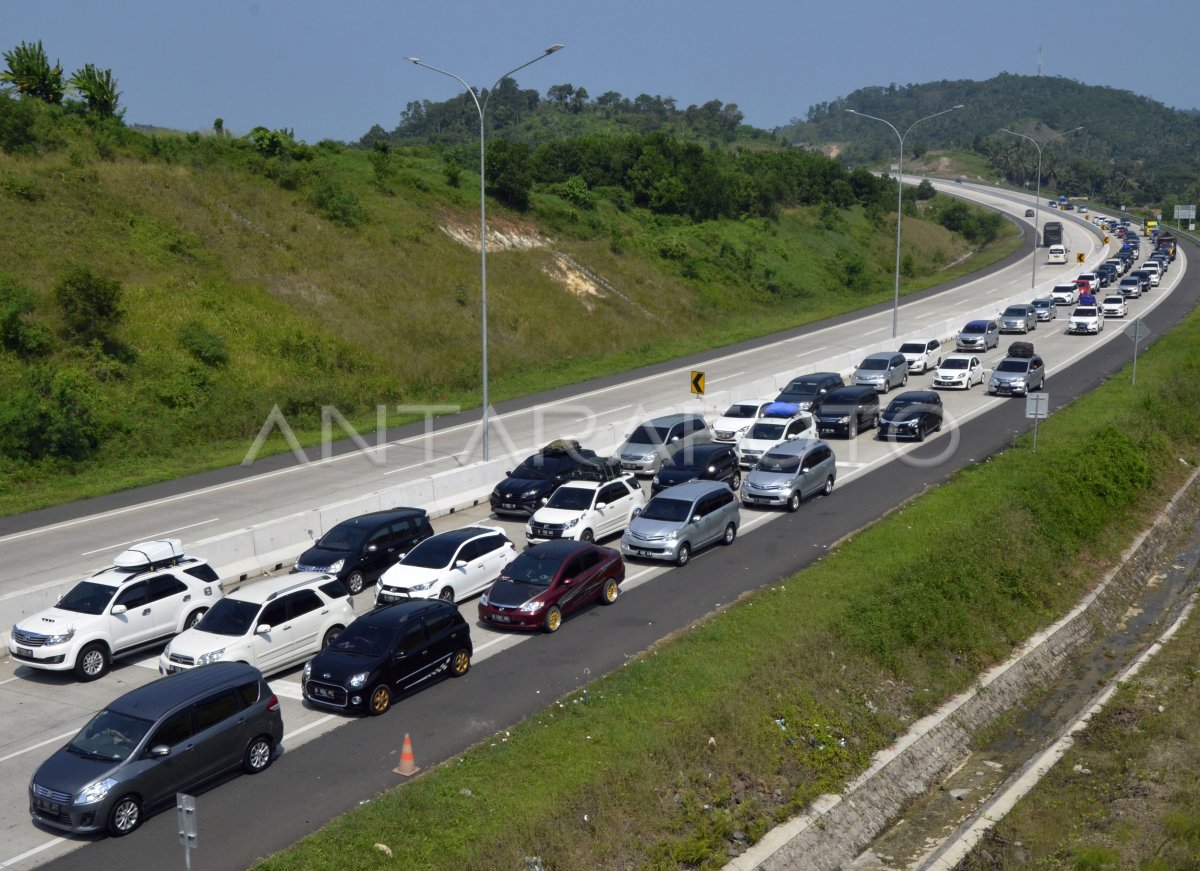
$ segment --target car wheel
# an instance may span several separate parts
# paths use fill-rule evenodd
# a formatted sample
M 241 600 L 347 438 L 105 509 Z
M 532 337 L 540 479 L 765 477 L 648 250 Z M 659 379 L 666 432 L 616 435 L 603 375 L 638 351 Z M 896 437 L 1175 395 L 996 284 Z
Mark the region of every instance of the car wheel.
M 455 600 L 453 589 L 449 587 L 445 587 L 440 592 L 438 598 L 442 601 L 453 603 Z
M 460 677 L 466 674 L 470 668 L 470 653 L 464 648 L 460 648 L 455 653 L 451 661 L 451 674 L 455 677 Z
M 192 628 L 197 624 L 207 611 L 207 608 L 199 608 L 192 612 L 187 618 L 184 625 L 185 630 Z
M 732 545 L 735 541 L 737 532 L 735 524 L 729 523 L 726 527 L 723 535 L 722 544 L 726 546 Z
M 107 828 L 109 833 L 114 837 L 119 837 L 130 834 L 138 828 L 142 821 L 141 805 L 139 799 L 133 795 L 127 795 L 115 802 L 108 815 Z
M 834 479 L 832 475 L 827 477 L 822 493 L 823 495 L 827 496 L 831 494 L 834 487 Z
M 857 437 L 858 431 L 858 426 L 857 417 L 853 417 L 848 424 L 847 433 L 847 439 L 853 439 Z
M 270 766 L 273 758 L 274 744 L 268 736 L 260 735 L 252 740 L 245 749 L 243 761 L 243 770 L 250 775 L 260 773 Z
M 111 662 L 107 648 L 98 641 L 85 646 L 78 655 L 74 670 L 76 677 L 82 681 L 93 681 L 102 677 L 108 672 Z
M 880 425 L 881 416 L 880 413 L 876 412 L 872 419 L 871 428 L 878 429 Z
M 924 442 L 927 434 L 924 424 L 919 424 L 917 428 L 915 439 L 918 442 Z
M 903 387 L 907 385 L 908 377 L 907 372 L 902 378 L 901 385 L 899 386 Z
M 687 564 L 690 558 L 690 545 L 685 542 L 679 546 L 675 559 L 675 564 L 681 567 Z
M 326 632 L 322 640 L 321 650 L 324 650 L 330 647 L 339 634 L 343 631 L 344 627 L 340 625 L 331 626 Z
M 580 541 L 589 543 L 594 541 L 594 532 L 590 529 L 584 529 L 580 534 Z
M 601 603 L 605 605 L 612 605 L 616 600 L 619 593 L 619 588 L 616 580 L 612 578 L 608 578 L 605 582 L 602 588 Z
M 348 592 L 352 595 L 357 595 L 361 593 L 365 585 L 365 580 L 363 574 L 359 571 L 354 571 L 346 578 L 346 585 Z
M 797 512 L 801 504 L 800 493 L 793 491 L 789 497 L 786 506 L 787 510 L 792 513 Z
M 392 700 L 390 688 L 385 684 L 381 684 L 373 689 L 368 700 L 368 712 L 373 716 L 381 715 L 387 712 L 390 708 Z
M 550 634 L 557 632 L 561 626 L 562 622 L 562 614 L 559 606 L 551 606 L 546 614 L 543 622 L 545 631 Z
M 730 485 L 731 489 L 735 491 L 739 489 L 741 485 L 742 481 L 741 477 L 740 472 L 735 471 L 731 480 Z

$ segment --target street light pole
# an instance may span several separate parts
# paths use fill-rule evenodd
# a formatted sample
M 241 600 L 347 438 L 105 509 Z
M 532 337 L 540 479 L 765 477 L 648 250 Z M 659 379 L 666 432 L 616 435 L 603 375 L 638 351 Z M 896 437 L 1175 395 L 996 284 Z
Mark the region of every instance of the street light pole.
M 900 259 L 902 207 L 902 178 L 904 142 L 909 132 L 918 124 L 922 122 L 965 107 L 961 103 L 952 107 L 915 120 L 902 135 L 894 125 L 884 119 L 848 108 L 846 112 L 862 117 L 879 121 L 887 125 L 897 136 L 900 144 L 897 180 L 898 186 L 898 203 L 893 311 L 892 328 L 892 337 L 896 338 L 898 334 L 898 319 L 900 276 Z
M 1033 238 L 1033 249 L 1031 279 L 1031 290 L 1036 290 L 1036 277 L 1037 255 L 1040 221 L 1040 185 L 1042 173 L 1042 155 L 1044 144 L 1038 142 L 1029 136 L 1003 127 L 1002 132 L 1023 138 L 1035 145 L 1038 155 L 1035 208 L 1035 222 Z M 1083 129 L 1082 125 L 1059 135 L 1064 136 Z
M 489 460 L 489 441 L 490 413 L 488 383 L 488 334 L 487 289 L 486 212 L 485 183 L 485 114 L 487 103 L 495 89 L 504 79 L 532 64 L 562 49 L 563 44 L 553 44 L 545 49 L 542 54 L 503 74 L 487 92 L 481 105 L 477 92 L 460 76 L 426 63 L 415 57 L 405 57 L 409 62 L 457 80 L 471 96 L 476 106 L 480 125 L 479 145 L 480 151 L 480 216 L 481 238 L 481 264 L 482 404 L 482 453 L 484 462 Z

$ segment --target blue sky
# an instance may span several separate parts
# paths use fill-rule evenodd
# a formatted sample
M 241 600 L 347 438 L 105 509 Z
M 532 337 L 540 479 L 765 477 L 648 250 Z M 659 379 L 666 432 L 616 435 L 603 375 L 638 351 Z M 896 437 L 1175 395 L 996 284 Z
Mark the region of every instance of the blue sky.
M 1044 74 L 1126 89 L 1179 108 L 1200 108 L 1200 66 L 1195 61 L 1195 40 L 1200 31 L 1200 4 L 1194 0 L 1158 0 L 1150 5 L 1118 0 L 933 0 L 830 2 L 807 0 L 612 0 L 584 3 L 567 0 L 428 0 L 424 2 L 365 0 L 41 0 L 5 3 L 0 50 L 41 38 L 52 60 L 59 59 L 68 75 L 86 62 L 114 70 L 128 121 L 196 131 L 209 128 L 218 116 L 234 134 L 259 125 L 291 128 L 301 140 L 355 140 L 376 123 L 392 130 L 409 100 L 444 100 L 460 89 L 454 81 L 404 62 L 410 54 L 483 86 L 557 42 L 566 48 L 515 76 L 522 87 L 540 90 L 563 82 L 585 87 L 593 97 L 609 90 L 675 97 L 681 107 L 714 99 L 737 104 L 750 124 L 770 129 L 804 115 L 810 106 L 870 85 L 921 83 L 941 79 L 987 79 L 1001 72 L 1034 74 L 1041 45 Z

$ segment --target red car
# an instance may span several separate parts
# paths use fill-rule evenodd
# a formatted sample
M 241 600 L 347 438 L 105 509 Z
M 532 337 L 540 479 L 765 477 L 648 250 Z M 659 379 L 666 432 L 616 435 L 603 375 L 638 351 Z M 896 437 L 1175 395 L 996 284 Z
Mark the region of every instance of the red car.
M 597 601 L 608 606 L 617 599 L 619 585 L 625 578 L 624 562 L 619 551 L 586 542 L 560 539 L 540 544 L 526 550 L 504 568 L 499 577 L 483 595 L 478 606 L 479 619 L 484 623 L 496 626 L 533 630 L 542 629 L 551 634 L 558 630 L 565 615 Z
M 1093 287 L 1090 280 L 1082 278 L 1077 278 L 1075 284 L 1079 291 L 1080 295 L 1083 295 L 1093 293 L 1096 288 Z

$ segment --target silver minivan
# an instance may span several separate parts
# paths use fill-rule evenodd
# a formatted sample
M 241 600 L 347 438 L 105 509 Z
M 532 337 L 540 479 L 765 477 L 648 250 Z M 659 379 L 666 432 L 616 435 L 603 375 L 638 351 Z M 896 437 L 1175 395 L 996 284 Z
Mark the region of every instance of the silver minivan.
M 713 442 L 713 433 L 704 417 L 698 414 L 679 413 L 648 420 L 626 436 L 626 440 L 616 451 L 622 469 L 639 474 L 652 475 L 658 472 L 664 460 L 693 445 Z
M 740 520 L 739 501 L 725 482 L 696 480 L 671 487 L 654 496 L 629 524 L 621 538 L 622 556 L 670 561 L 680 566 L 685 565 L 693 552 L 718 540 L 728 546 L 735 540 Z
M 836 476 L 836 457 L 829 443 L 819 439 L 801 439 L 779 445 L 765 454 L 743 481 L 740 497 L 746 506 L 784 506 L 791 512 L 797 511 L 803 499 L 818 493 L 828 494 L 832 492 Z

